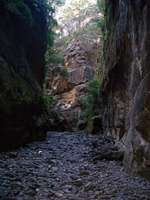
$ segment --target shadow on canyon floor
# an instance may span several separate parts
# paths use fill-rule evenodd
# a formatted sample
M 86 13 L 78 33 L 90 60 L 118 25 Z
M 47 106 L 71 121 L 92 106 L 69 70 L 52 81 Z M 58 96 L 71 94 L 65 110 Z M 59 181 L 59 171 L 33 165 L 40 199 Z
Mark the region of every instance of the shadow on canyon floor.
M 49 132 L 46 141 L 35 142 L 17 150 L 0 154 L 0 199 L 5 200 L 59 200 L 110 200 L 150 200 L 150 183 L 141 178 L 131 177 L 124 171 L 121 161 L 122 157 L 122 153 L 115 147 L 111 138 L 94 135 L 90 135 L 82 133 L 74 133 L 64 132 L 66 133 Z

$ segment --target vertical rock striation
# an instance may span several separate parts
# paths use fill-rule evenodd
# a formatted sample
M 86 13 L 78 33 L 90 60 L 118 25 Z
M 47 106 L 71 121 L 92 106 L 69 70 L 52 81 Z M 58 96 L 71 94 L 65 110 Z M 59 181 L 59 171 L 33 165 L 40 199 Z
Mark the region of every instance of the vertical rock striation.
M 124 162 L 127 168 L 133 173 L 140 174 L 147 177 L 150 177 L 150 66 L 150 15 L 150 1 L 146 0 L 139 0 L 135 1 L 129 0 L 106 0 L 106 13 L 107 35 L 108 40 L 105 45 L 106 74 L 106 78 L 103 85 L 103 129 L 107 130 L 107 133 L 111 133 L 116 137 L 118 141 L 121 141 L 125 150 L 125 155 Z
M 15 147 L 42 135 L 43 128 L 42 128 L 44 119 L 43 114 L 44 112 L 43 101 L 41 97 L 42 93 L 41 87 L 43 83 L 44 75 L 44 56 L 46 48 L 46 32 L 47 27 L 46 20 L 46 9 L 43 1 L 31 1 L 27 0 L 21 1 L 2 1 L 0 3 L 0 72 L 0 125 L 0 149 L 6 149 Z

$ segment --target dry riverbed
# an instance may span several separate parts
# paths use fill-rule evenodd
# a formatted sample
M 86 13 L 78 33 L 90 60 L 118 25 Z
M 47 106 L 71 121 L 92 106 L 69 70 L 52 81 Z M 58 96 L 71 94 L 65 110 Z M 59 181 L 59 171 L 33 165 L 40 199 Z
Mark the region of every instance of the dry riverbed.
M 121 163 L 122 153 L 117 151 L 117 149 L 114 145 L 112 139 L 100 136 L 93 136 L 81 133 L 53 133 L 48 134 L 47 140 L 36 142 L 14 151 L 0 154 L 0 199 L 3 200 L 150 200 L 150 183 L 142 178 L 130 177 L 124 170 Z

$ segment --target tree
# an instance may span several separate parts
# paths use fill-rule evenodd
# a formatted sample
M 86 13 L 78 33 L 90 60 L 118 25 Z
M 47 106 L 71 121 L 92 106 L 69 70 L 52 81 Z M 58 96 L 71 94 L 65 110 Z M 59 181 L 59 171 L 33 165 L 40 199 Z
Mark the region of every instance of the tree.
M 76 0 L 72 1 L 70 0 L 66 0 L 66 1 L 65 5 L 60 8 L 59 9 L 57 13 L 57 20 L 58 18 L 60 28 L 62 32 L 62 35 L 70 35 L 74 32 L 80 31 L 82 29 L 88 25 L 93 19 L 98 17 L 98 9 L 96 5 L 96 1 L 86 0 Z

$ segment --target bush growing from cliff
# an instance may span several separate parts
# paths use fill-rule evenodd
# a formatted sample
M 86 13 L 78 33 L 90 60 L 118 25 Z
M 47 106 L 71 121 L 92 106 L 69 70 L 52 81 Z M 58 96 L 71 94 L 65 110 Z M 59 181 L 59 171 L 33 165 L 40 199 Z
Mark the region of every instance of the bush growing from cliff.
M 81 97 L 80 101 L 83 112 L 82 117 L 82 121 L 83 119 L 86 123 L 86 130 L 90 132 L 92 132 L 93 126 L 93 121 L 95 116 L 99 115 L 97 108 L 96 108 L 99 103 L 99 98 L 100 90 L 103 79 L 103 73 L 96 75 L 95 79 L 89 82 L 87 90 L 87 95 L 82 97 Z
M 48 95 L 44 95 L 43 99 L 44 101 L 44 103 L 48 111 L 50 111 L 52 108 L 55 102 L 55 98 L 52 96 Z
M 95 103 L 96 105 L 96 102 L 99 96 L 101 82 L 99 80 L 95 79 L 89 82 L 87 91 L 88 91 L 86 96 L 82 97 L 81 98 L 81 105 L 84 111 L 84 118 L 86 118 L 86 120 L 92 117 L 93 115 L 94 117 L 94 112 L 93 108 Z
M 106 27 L 105 12 L 105 0 L 97 0 L 97 4 L 100 14 L 101 14 L 98 20 L 97 19 L 97 23 L 98 29 L 99 27 L 102 33 L 103 39 L 104 41 L 106 38 Z
M 49 48 L 47 51 L 46 56 L 46 63 L 49 64 L 49 63 L 56 64 L 60 64 L 64 65 L 64 57 L 62 53 L 58 52 L 54 49 L 53 48 Z
M 90 94 L 93 98 L 94 99 L 96 100 L 97 99 L 99 95 L 100 83 L 97 79 L 93 79 L 95 80 L 90 81 L 88 86 L 88 90 L 89 96 Z

